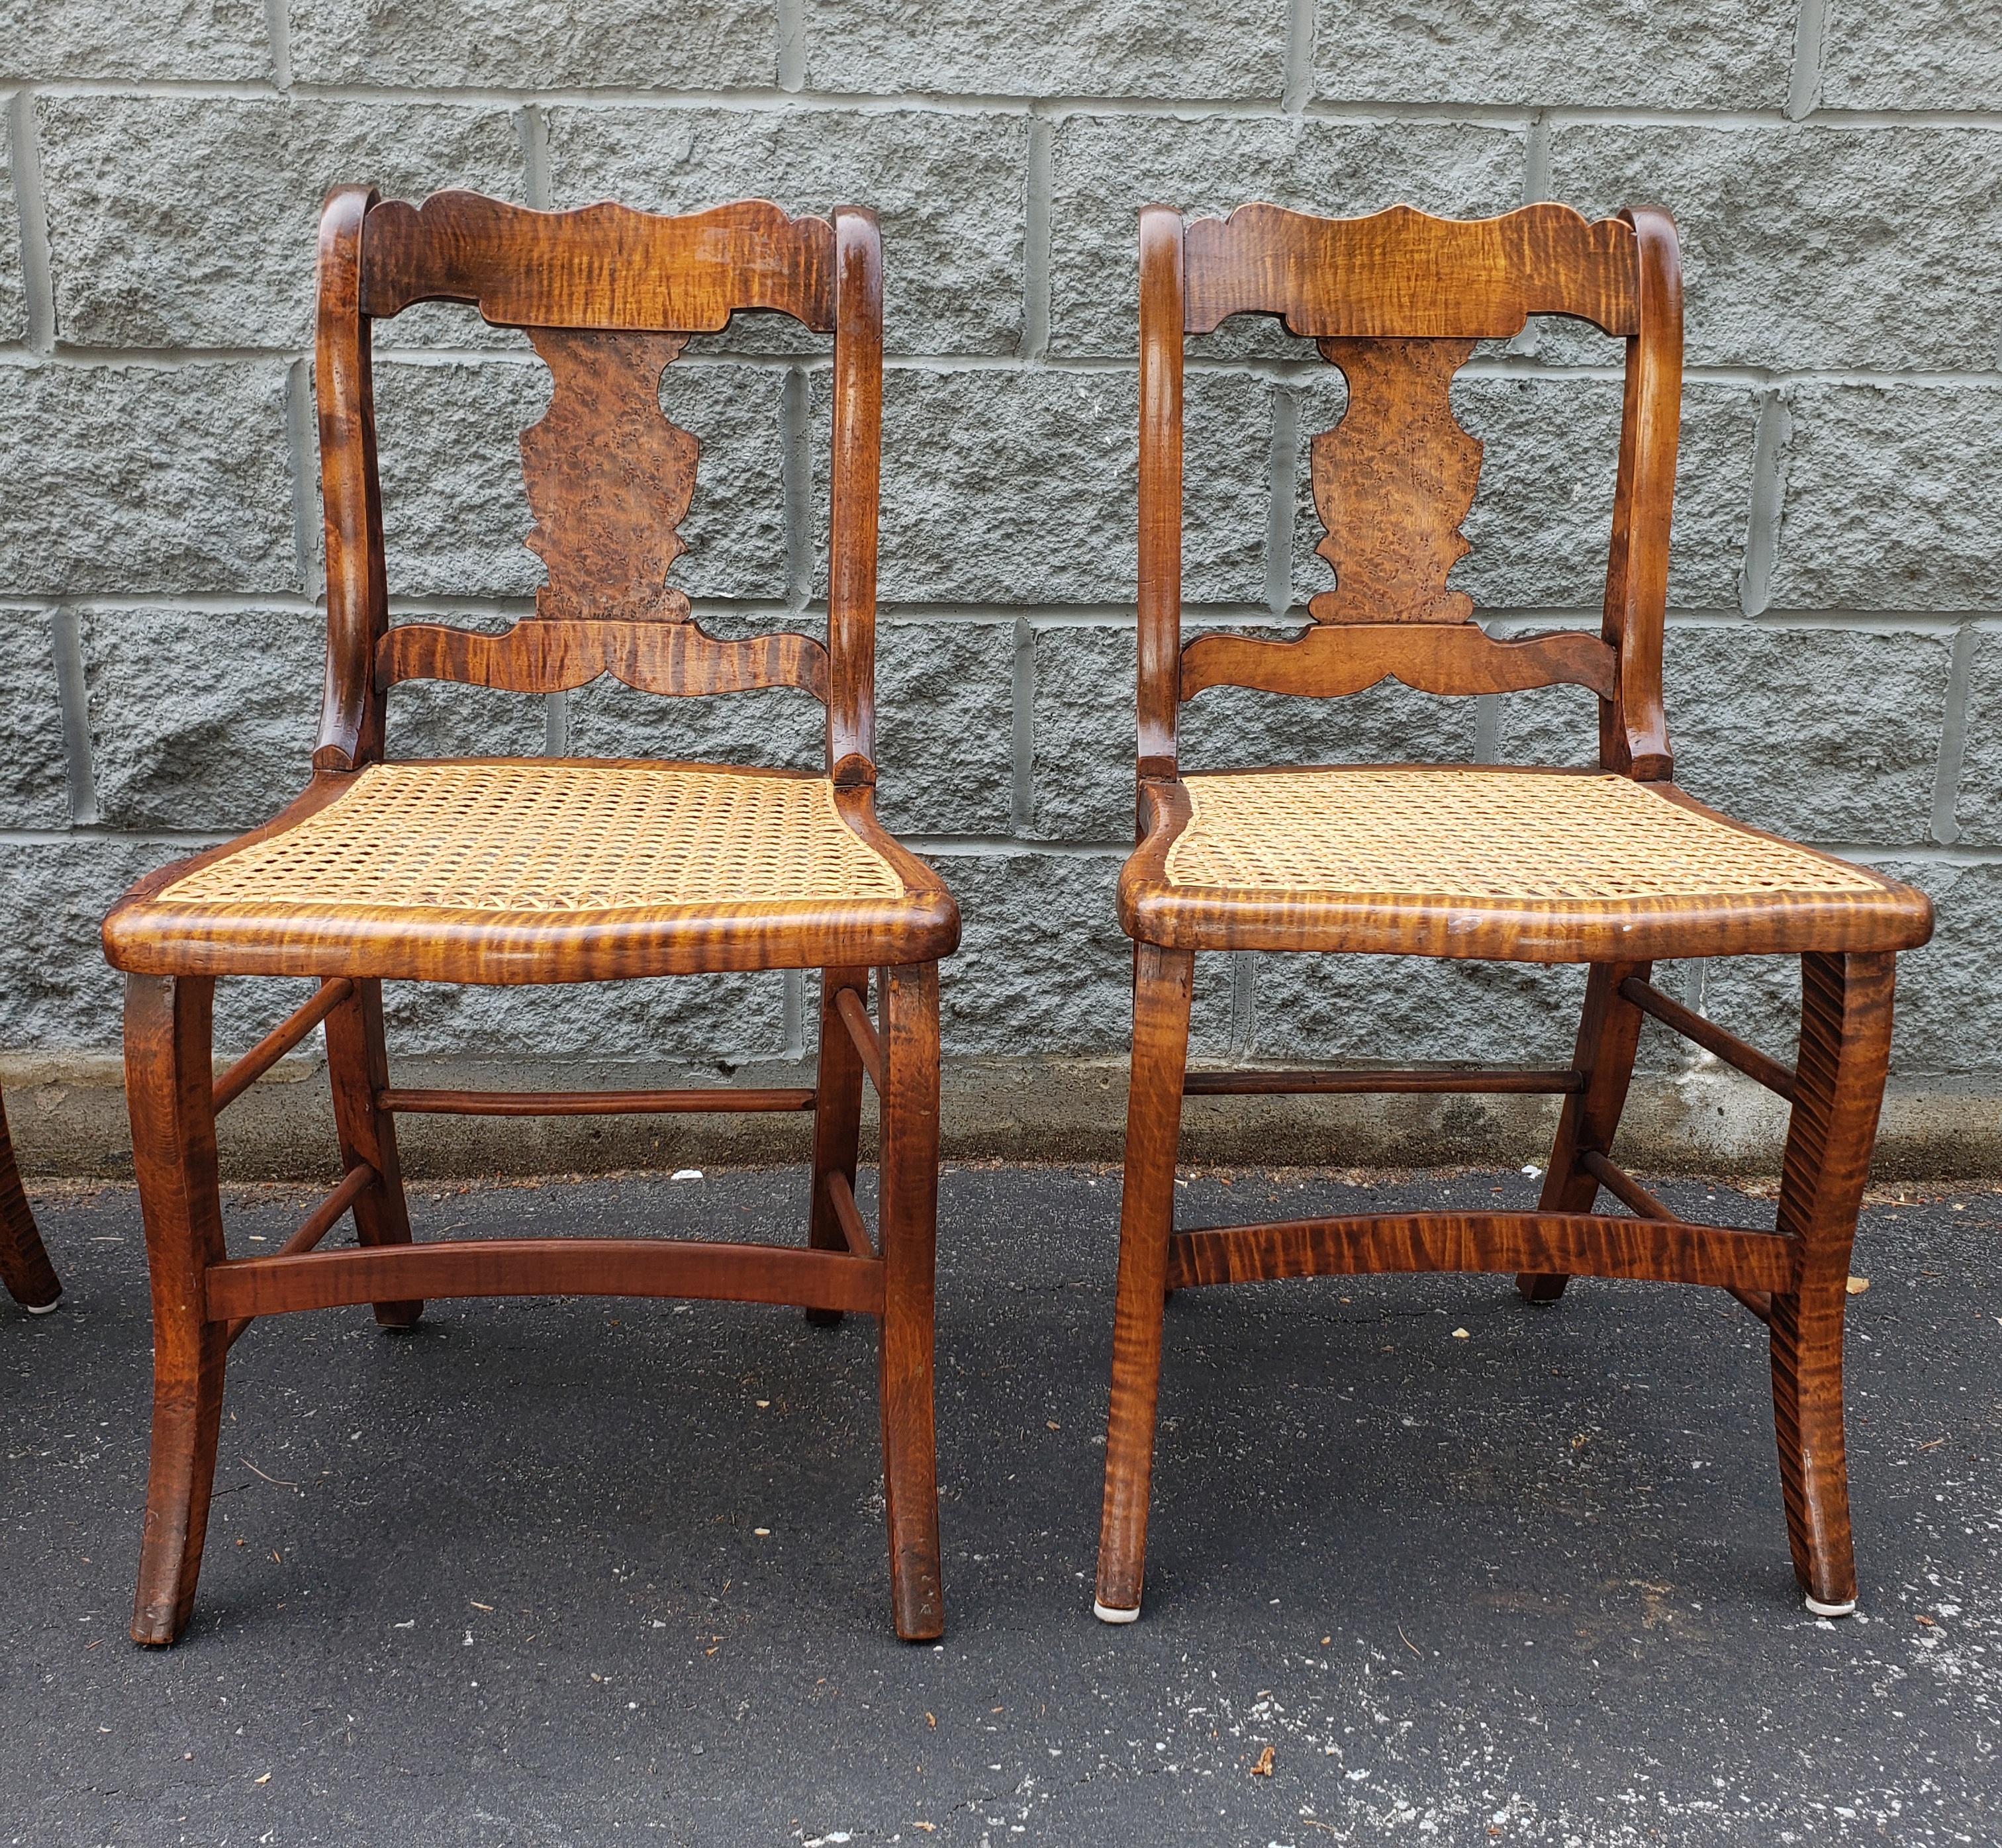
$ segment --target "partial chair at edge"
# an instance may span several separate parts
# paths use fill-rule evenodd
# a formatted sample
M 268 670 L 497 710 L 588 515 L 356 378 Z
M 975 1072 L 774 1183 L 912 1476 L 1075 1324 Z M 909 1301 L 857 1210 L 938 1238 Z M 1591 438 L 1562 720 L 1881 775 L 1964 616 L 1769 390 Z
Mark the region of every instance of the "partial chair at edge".
M 1673 224 L 1653 207 L 1596 223 L 1547 203 L 1484 221 L 1442 221 L 1404 207 L 1358 220 L 1320 219 L 1257 204 L 1208 220 L 1153 206 L 1141 214 L 1139 786 L 1141 839 L 1119 881 L 1119 916 L 1135 948 L 1131 1087 L 1096 1611 L 1108 1622 L 1131 1622 L 1141 1606 L 1165 1295 L 1181 1288 L 1313 1275 L 1390 1271 L 1511 1271 L 1530 1301 L 1554 1301 L 1571 1274 L 1693 1282 L 1726 1289 L 1767 1326 L 1781 1481 L 1795 1574 L 1812 1611 L 1844 1615 L 1857 1599 L 1843 1449 L 1842 1344 L 1848 1258 L 1886 1076 L 1896 954 L 1930 937 L 1929 901 L 1889 878 L 1732 822 L 1676 788 L 1662 705 L 1662 654 L 1682 371 L 1681 287 Z M 1183 1231 L 1174 1228 L 1174 1170 L 1184 1096 L 1287 1092 L 1549 1092 L 1564 1100 L 1537 1211 L 1365 1215 Z M 1449 385 L 1479 340 L 1513 337 L 1531 313 L 1576 316 L 1626 340 L 1625 391 L 1602 633 L 1493 640 L 1448 581 L 1478 478 L 1482 448 L 1453 420 Z M 1360 953 L 1590 965 L 1572 1062 L 1561 1071 L 1189 1071 L 1186 1066 L 1193 962 L 1198 950 Z M 1343 420 L 1313 442 L 1311 482 L 1337 585 L 1312 599 L 1306 632 L 1287 642 L 1219 633 L 1182 642 L 1180 622 L 1183 342 L 1241 312 L 1276 316 L 1347 377 Z M 1355 692 L 1389 675 L 1431 694 L 1467 696 L 1576 684 L 1598 695 L 1599 771 L 1407 766 L 1181 774 L 1176 755 L 1179 706 L 1219 684 L 1318 697 Z M 1792 1104 L 1774 1232 L 1686 1223 L 1610 1159 L 1644 1016 L 1653 1016 Z M 1801 957 L 1803 1008 L 1797 1062 L 1788 1069 L 1679 1005 L 1649 980 L 1656 959 L 1777 954 Z M 1633 1216 L 1595 1212 L 1602 1187 Z
M 957 944 L 957 910 L 937 877 L 887 835 L 874 817 L 874 663 L 881 377 L 881 247 L 873 214 L 843 207 L 828 221 L 751 201 L 673 218 L 606 204 L 553 214 L 455 192 L 412 206 L 347 187 L 330 194 L 321 225 L 316 377 L 326 542 L 330 641 L 321 730 L 308 790 L 267 827 L 141 880 L 106 922 L 106 954 L 127 976 L 127 1082 L 153 1291 L 155 1359 L 152 1460 L 132 1634 L 144 1644 L 173 1642 L 191 1613 L 212 1487 L 227 1351 L 254 1317 L 367 1302 L 385 1326 L 409 1326 L 431 1296 L 547 1294 L 691 1297 L 798 1305 L 822 1323 L 855 1310 L 880 1322 L 880 1393 L 893 1613 L 900 1636 L 930 1639 L 943 1630 L 932 1400 L 938 1076 L 937 961 Z M 396 1151 L 397 1114 L 556 1114 L 812 1111 L 811 1208 L 806 1248 L 634 1239 L 412 1243 Z M 473 304 L 488 322 L 521 328 L 554 375 L 549 410 L 520 442 L 534 525 L 525 542 L 548 568 L 534 612 L 499 636 L 389 618 L 371 377 L 371 323 L 434 299 Z M 382 981 L 524 985 L 790 968 L 822 971 L 817 1087 L 556 1094 L 414 1091 L 392 1084 L 385 1048 Z M 739 310 L 773 311 L 833 336 L 828 636 L 711 639 L 667 578 L 694 488 L 699 445 L 662 414 L 659 382 L 692 333 L 719 332 Z M 826 772 L 816 776 L 650 760 L 384 762 L 384 706 L 397 683 L 423 678 L 546 694 L 609 674 L 638 690 L 678 696 L 791 686 L 825 706 Z M 323 1020 L 344 1178 L 277 1255 L 228 1257 L 217 1187 L 216 1114 Z M 235 975 L 317 977 L 319 992 L 219 1079 L 211 1069 L 214 982 Z M 853 1191 L 864 1073 L 881 1099 L 878 1233 L 863 1222 Z M 358 1245 L 314 1250 L 351 1212 Z
M 41 1239 L 21 1182 L 9 1131 L 4 1104 L 0 1103 L 0 1285 L 30 1315 L 45 1316 L 60 1306 L 61 1286 Z

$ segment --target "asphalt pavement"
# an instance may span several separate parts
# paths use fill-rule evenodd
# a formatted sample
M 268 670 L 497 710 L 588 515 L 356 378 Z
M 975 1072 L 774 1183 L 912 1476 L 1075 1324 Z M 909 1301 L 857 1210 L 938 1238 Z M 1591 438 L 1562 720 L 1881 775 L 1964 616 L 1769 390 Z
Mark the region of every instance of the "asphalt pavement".
M 150 1340 L 143 1243 L 130 1189 L 62 1187 L 34 1195 L 68 1298 L 37 1322 L 0 1302 L 0 1843 L 148 1844 L 1080 1844 L 1993 1843 L 2002 1831 L 2002 1194 L 1875 1195 L 1857 1248 L 1847 1362 L 1861 1609 L 1840 1623 L 1806 1613 L 1791 1578 L 1773 1449 L 1762 1328 L 1718 1292 L 1582 1282 L 1554 1309 L 1529 1307 L 1500 1277 L 1328 1280 L 1182 1292 L 1170 1306 L 1146 1613 L 1116 1630 L 1090 1616 L 1119 1183 L 1097 1169 L 954 1167 L 942 1183 L 939 1396 L 948 1632 L 941 1646 L 899 1644 L 889 1625 L 870 1323 L 817 1330 L 788 1309 L 603 1300 L 440 1302 L 410 1334 L 378 1331 L 365 1309 L 293 1316 L 252 1328 L 232 1358 L 217 1495 L 195 1619 L 178 1648 L 142 1651 L 126 1639 L 145 1476 Z M 416 1190 L 418 1236 L 643 1231 L 793 1239 L 804 1226 L 803 1173 L 750 1170 Z M 1181 1192 L 1183 1224 L 1384 1208 L 1533 1202 L 1529 1176 L 1196 1173 Z M 298 1189 L 232 1190 L 232 1249 L 270 1249 L 311 1198 Z M 1770 1202 L 1700 1181 L 1656 1183 L 1690 1215 L 1770 1223 Z

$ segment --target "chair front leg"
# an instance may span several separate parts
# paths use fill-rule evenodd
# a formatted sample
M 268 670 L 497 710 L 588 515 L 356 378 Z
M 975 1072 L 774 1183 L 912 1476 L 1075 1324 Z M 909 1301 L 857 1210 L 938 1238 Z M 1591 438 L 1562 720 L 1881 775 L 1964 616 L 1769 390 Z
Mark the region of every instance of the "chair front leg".
M 1592 964 L 1574 1054 L 1574 1067 L 1585 1075 L 1584 1088 L 1565 1098 L 1539 1203 L 1541 1212 L 1585 1213 L 1592 1209 L 1598 1192 L 1597 1180 L 1579 1167 L 1578 1157 L 1586 1151 L 1610 1155 L 1629 1088 L 1643 1014 L 1620 993 L 1620 984 L 1631 975 L 1645 982 L 1652 969 L 1650 962 Z M 1516 1277 L 1517 1288 L 1526 1301 L 1553 1302 L 1561 1297 L 1568 1280 L 1564 1273 L 1522 1273 Z
M 359 1243 L 366 1247 L 410 1244 L 412 1237 L 400 1169 L 394 1116 L 376 1100 L 389 1080 L 380 981 L 356 980 L 351 996 L 327 1015 L 324 1030 L 337 1129 L 345 1171 L 364 1163 L 375 1169 L 378 1182 L 356 1198 L 352 1210 Z M 423 1314 L 422 1300 L 376 1302 L 373 1306 L 375 1320 L 383 1327 L 408 1327 Z
M 1797 1242 L 1796 1288 L 1774 1294 L 1770 1319 L 1770 1362 L 1781 1474 L 1794 1572 L 1809 1609 L 1821 1616 L 1845 1616 L 1855 1609 L 1857 1585 L 1847 1492 L 1843 1400 L 1843 1337 L 1850 1256 L 1885 1085 L 1892 1027 L 1896 957 L 1877 954 L 1809 954 L 1802 958 L 1803 1006 L 1794 1099 L 1777 1212 L 1778 1229 Z
M 0 1104 L 0 1285 L 30 1314 L 44 1314 L 58 1306 L 62 1288 L 40 1237 L 22 1185 L 11 1142 L 3 1104 Z
M 852 989 L 867 1008 L 870 972 L 866 969 L 829 969 L 822 971 L 818 1065 L 816 1082 L 809 1245 L 811 1249 L 842 1251 L 848 1247 L 828 1190 L 828 1177 L 838 1173 L 853 1187 L 856 1177 L 863 1072 L 862 1058 L 835 1007 L 839 994 Z M 837 1326 L 844 1318 L 839 1310 L 808 1309 L 806 1320 L 818 1326 Z
M 1143 943 L 1135 947 L 1133 1031 L 1104 1484 L 1094 1611 L 1104 1621 L 1122 1624 L 1138 1618 L 1142 1596 L 1160 1362 L 1169 1240 L 1174 1227 L 1174 1182 L 1192 990 L 1194 954 Z
M 225 1255 L 218 1191 L 211 1062 L 213 980 L 127 977 L 124 1038 L 127 1099 L 150 1274 L 154 1325 L 154 1395 L 149 1476 L 131 1634 L 139 1643 L 162 1646 L 176 1641 L 189 1618 L 198 1578 L 214 1471 L 227 1348 L 226 1326 L 206 1316 L 206 1270 Z
M 884 1305 L 880 1338 L 880 1398 L 894 1619 L 898 1636 L 906 1641 L 933 1641 L 943 1631 L 934 1417 L 934 1319 L 940 1056 L 937 965 L 926 963 L 881 972 L 884 1081 L 880 1127 L 879 1222 L 884 1274 Z

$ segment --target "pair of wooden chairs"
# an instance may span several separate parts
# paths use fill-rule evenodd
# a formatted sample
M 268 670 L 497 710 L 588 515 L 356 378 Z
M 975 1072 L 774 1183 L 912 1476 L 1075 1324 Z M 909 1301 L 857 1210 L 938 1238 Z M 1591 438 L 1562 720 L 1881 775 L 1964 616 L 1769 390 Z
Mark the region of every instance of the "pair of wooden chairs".
M 429 1296 L 538 1293 L 710 1296 L 876 1316 L 894 1615 L 905 1638 L 942 1630 L 932 1391 L 939 1042 L 936 962 L 957 947 L 959 919 L 944 886 L 875 822 L 872 689 L 881 381 L 880 240 L 867 211 L 795 220 L 756 202 L 667 218 L 604 206 L 552 215 L 451 193 L 414 207 L 338 189 L 322 222 L 316 368 L 330 637 L 321 734 L 307 792 L 268 826 L 140 882 L 106 922 L 106 954 L 127 975 L 127 1080 L 156 1322 L 152 1456 L 133 1634 L 170 1643 L 189 1616 L 202 1550 L 228 1348 L 257 1316 L 368 1302 L 385 1325 L 409 1325 Z M 1139 846 L 1120 883 L 1121 919 L 1136 943 L 1133 1065 L 1097 1613 L 1116 1621 L 1138 1614 L 1164 1297 L 1177 1286 L 1349 1270 L 1512 1269 L 1540 1301 L 1576 1272 L 1722 1285 L 1771 1325 L 1777 1425 L 1796 1564 L 1818 1609 L 1854 1599 L 1843 1494 L 1840 1386 L 1842 1280 L 1884 1072 L 1893 951 L 1927 935 L 1923 897 L 1717 818 L 1674 790 L 1661 708 L 1661 636 L 1679 386 L 1679 313 L 1672 231 L 1658 212 L 1599 224 L 1547 205 L 1480 223 L 1448 224 L 1405 210 L 1337 221 L 1250 206 L 1222 221 L 1143 214 Z M 412 1243 L 396 1159 L 396 1115 L 811 1109 L 816 1121 L 805 1248 L 597 1240 Z M 414 1092 L 391 1083 L 383 1036 L 382 980 L 529 984 L 783 967 L 821 970 L 819 1068 L 814 1090 L 539 1094 Z M 389 619 L 370 378 L 372 322 L 436 299 L 524 330 L 554 375 L 549 412 L 521 441 L 537 553 L 548 569 L 534 613 L 499 636 Z M 1541 1210 L 1176 1231 L 1171 1208 L 1180 1097 L 1195 1090 L 1547 1089 L 1566 1098 Z M 1447 584 L 1480 455 L 1451 419 L 1446 386 L 1478 339 L 1515 333 L 1529 312 L 1578 315 L 1628 340 L 1627 387 L 1604 633 L 1492 642 Z M 1593 970 L 1575 1060 L 1559 1074 L 1189 1073 L 1185 1052 L 1194 953 L 1204 947 L 1326 950 L 1589 962 Z M 693 487 L 698 445 L 661 415 L 658 382 L 689 339 L 747 309 L 780 312 L 834 336 L 828 633 L 713 640 L 667 579 Z M 1278 316 L 1348 375 L 1349 410 L 1314 450 L 1313 481 L 1338 579 L 1296 642 L 1179 636 L 1182 339 L 1243 312 Z M 1402 769 L 1177 774 L 1178 704 L 1221 682 L 1331 696 L 1390 675 L 1449 694 L 1580 683 L 1600 698 L 1600 772 Z M 825 772 L 802 776 L 663 762 L 385 762 L 383 706 L 395 685 L 425 678 L 531 692 L 575 688 L 603 674 L 664 695 L 792 686 L 826 706 Z M 1643 1013 L 1652 1013 L 1791 1097 L 1795 1111 L 1777 1234 L 1686 1225 L 1607 1159 Z M 323 1023 L 344 1177 L 277 1254 L 228 1257 L 216 1186 L 215 1114 Z M 1798 1068 L 1784 1073 L 1650 986 L 1657 957 L 1801 951 L 1807 1002 Z M 316 977 L 318 993 L 220 1078 L 211 1065 L 214 982 L 253 974 Z M 863 1078 L 881 1100 L 877 1230 L 864 1225 L 853 1194 Z M 1592 1214 L 1601 1184 L 1641 1216 Z M 314 1249 L 351 1212 L 355 1247 Z

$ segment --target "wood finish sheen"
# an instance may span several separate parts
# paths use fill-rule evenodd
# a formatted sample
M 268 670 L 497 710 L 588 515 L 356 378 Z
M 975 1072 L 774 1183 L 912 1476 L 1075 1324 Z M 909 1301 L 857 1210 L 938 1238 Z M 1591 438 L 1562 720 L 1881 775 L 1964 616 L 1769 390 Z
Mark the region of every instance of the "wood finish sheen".
M 1593 901 L 1177 885 L 1167 857 L 1195 817 L 1176 751 L 1180 702 L 1220 684 L 1313 697 L 1350 694 L 1386 678 L 1456 696 L 1578 683 L 1599 696 L 1600 770 L 1631 776 L 1666 800 L 1756 837 L 1676 789 L 1662 696 L 1662 648 L 1682 368 L 1682 295 L 1673 225 L 1651 207 L 1596 224 L 1553 204 L 1459 225 L 1400 207 L 1365 219 L 1320 219 L 1256 204 L 1188 224 L 1166 206 L 1141 213 L 1137 846 L 1120 877 L 1118 916 L 1135 943 L 1134 1031 L 1096 1606 L 1115 1622 L 1137 1615 L 1142 1599 L 1165 1298 L 1186 1286 L 1379 1271 L 1510 1271 L 1529 1302 L 1554 1303 L 1573 1274 L 1696 1283 L 1725 1289 L 1768 1324 L 1780 1469 L 1797 1578 L 1817 1607 L 1840 1611 L 1856 1593 L 1843 1449 L 1840 1361 L 1846 1270 L 1886 1070 L 1895 953 L 1928 940 L 1932 910 L 1923 894 L 1864 869 L 1866 889 Z M 1537 1208 L 1529 1212 L 1380 1214 L 1177 1232 L 1174 1174 L 1184 1096 L 1359 1091 L 1552 1091 L 1564 1100 Z M 1496 640 L 1474 626 L 1472 603 L 1449 587 L 1481 456 L 1451 414 L 1449 382 L 1477 340 L 1512 336 L 1533 312 L 1582 317 L 1627 343 L 1621 431 L 1601 633 Z M 1411 954 L 1591 965 L 1573 1059 L 1564 1072 L 1188 1072 L 1188 1034 L 1195 953 L 1215 950 Z M 1310 604 L 1310 627 L 1292 641 L 1180 633 L 1183 340 L 1242 312 L 1276 316 L 1347 375 L 1348 410 L 1312 448 L 1313 490 L 1337 584 Z M 1644 1016 L 1651 1015 L 1791 1100 L 1794 1108 L 1776 1232 L 1685 1222 L 1611 1157 Z M 1782 953 L 1803 957 L 1801 1056 L 1792 1072 L 1658 992 L 1648 979 L 1656 959 Z M 1603 1189 L 1637 1217 L 1596 1212 Z
M 16 1302 L 35 1312 L 54 1307 L 61 1295 L 61 1286 L 38 1230 L 21 1180 L 7 1125 L 4 1103 L 0 1103 L 0 1284 Z
M 822 1323 L 853 1311 L 877 1317 L 892 1614 L 900 1636 L 934 1638 L 943 1627 L 932 1397 L 939 1048 L 936 961 L 957 945 L 959 916 L 944 884 L 875 820 L 874 653 L 881 420 L 881 259 L 874 215 L 855 207 L 800 220 L 757 200 L 672 218 L 605 205 L 548 214 L 458 192 L 403 205 L 351 186 L 330 194 L 321 225 L 315 375 L 327 550 L 328 654 L 319 734 L 309 788 L 266 826 L 137 882 L 105 922 L 106 955 L 127 975 L 127 1078 L 153 1289 L 155 1344 L 153 1442 L 133 1635 L 148 1644 L 173 1642 L 191 1611 L 212 1484 L 226 1350 L 256 1316 L 365 1303 L 390 1327 L 417 1322 L 428 1298 L 510 1294 L 675 1295 L 800 1306 Z M 901 890 L 878 898 L 506 911 L 298 903 L 176 904 L 169 890 L 191 871 L 282 834 L 340 800 L 383 755 L 385 703 L 403 682 L 425 678 L 529 692 L 575 689 L 608 673 L 637 689 L 675 696 L 791 686 L 819 700 L 835 814 L 889 866 Z M 397 1114 L 577 1114 L 814 1109 L 813 1208 L 804 1247 L 589 1239 L 413 1243 L 396 1149 Z M 744 969 L 823 969 L 821 1069 L 816 1089 L 542 1093 L 400 1090 L 390 1082 L 380 991 L 383 979 L 500 984 L 600 981 Z M 431 622 L 390 626 L 371 376 L 373 321 L 434 299 L 473 303 L 490 322 L 522 327 L 554 376 L 549 410 L 520 441 L 533 526 L 524 539 L 547 570 L 534 613 L 497 636 Z M 697 479 L 699 439 L 664 417 L 659 381 L 692 333 L 717 332 L 741 310 L 781 312 L 834 337 L 828 640 L 787 633 L 726 641 L 704 635 L 671 576 Z M 323 1021 L 344 1177 L 278 1253 L 232 1260 L 226 1255 L 215 1174 L 214 1114 Z M 217 1082 L 211 1065 L 214 980 L 270 973 L 317 976 L 321 990 Z M 853 1198 L 864 1058 L 881 1095 L 881 1240 L 870 1240 Z M 873 969 L 886 1000 L 880 1033 L 860 1015 Z M 318 1248 L 351 1215 L 355 1247 Z
M 1589 222 L 1570 207 L 1547 202 L 1485 220 L 1446 221 L 1402 204 L 1366 217 L 1327 219 L 1257 202 L 1238 207 L 1225 218 L 1198 218 L 1188 223 L 1189 284 L 1183 326 L 1188 333 L 1209 333 L 1235 313 L 1254 312 L 1279 316 L 1289 332 L 1302 337 L 1453 340 L 1508 339 L 1521 332 L 1530 313 L 1563 315 L 1590 321 L 1610 334 L 1631 336 L 1638 330 L 1642 308 L 1636 284 L 1632 225 L 1621 219 Z

